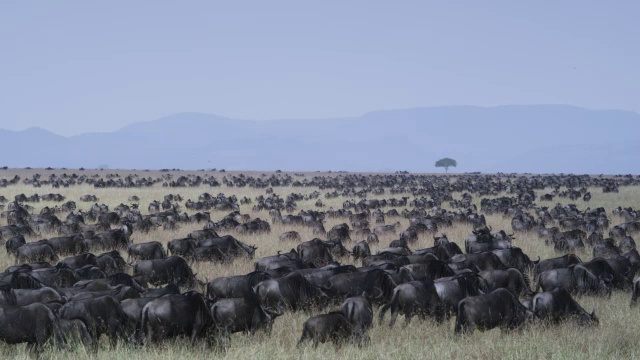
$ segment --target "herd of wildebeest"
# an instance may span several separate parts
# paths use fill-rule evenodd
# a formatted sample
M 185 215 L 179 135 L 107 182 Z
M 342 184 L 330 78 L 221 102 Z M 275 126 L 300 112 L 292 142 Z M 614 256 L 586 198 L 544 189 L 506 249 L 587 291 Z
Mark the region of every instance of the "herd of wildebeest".
M 108 174 L 88 176 L 78 171 L 72 174 L 0 179 L 0 191 L 17 185 L 34 190 L 32 194 L 0 199 L 3 207 L 0 240 L 16 261 L 0 275 L 0 339 L 9 344 L 26 343 L 36 353 L 47 343 L 61 348 L 72 342 L 95 348 L 104 334 L 113 346 L 119 341 L 150 347 L 166 338 L 183 337 L 223 349 L 233 332 L 270 332 L 273 323 L 285 312 L 302 311 L 312 315 L 304 324 L 298 346 L 306 342 L 367 345 L 376 310 L 380 325 L 389 311 L 391 327 L 400 314 L 407 325 L 413 317 L 440 323 L 455 316 L 455 335 L 497 328 L 508 330 L 541 320 L 552 326 L 569 320 L 586 327 L 599 324 L 597 315 L 582 308 L 578 302 L 582 296 L 600 296 L 605 303 L 613 291 L 627 292 L 633 307 L 640 293 L 640 281 L 634 281 L 640 262 L 633 236 L 640 231 L 640 218 L 636 209 L 619 207 L 608 213 L 604 208 L 589 208 L 591 192 L 616 193 L 620 187 L 640 185 L 640 176 L 494 175 L 469 174 L 452 176 L 397 174 L 337 174 L 309 175 L 278 173 L 267 175 L 219 174 L 206 176 L 192 174 L 147 176 Z M 143 205 L 135 195 L 111 209 L 97 197 L 89 193 L 73 200 L 49 191 L 83 185 L 104 188 L 166 189 L 164 197 Z M 203 280 L 191 269 L 195 263 L 210 262 L 228 265 L 240 258 L 254 259 L 252 272 Z M 532 233 L 558 253 L 556 258 L 536 259 L 513 243 L 520 233 Z M 270 232 L 274 223 L 290 228 L 279 236 L 283 251 L 255 259 L 257 235 Z M 169 230 L 181 236 L 167 242 L 133 242 L 136 233 L 150 233 Z M 487 214 L 498 214 L 511 220 L 511 229 L 494 229 L 484 220 Z M 226 196 L 223 188 L 258 188 L 261 194 L 253 198 Z M 449 239 L 445 234 L 454 223 L 469 228 L 465 239 Z M 195 187 L 215 190 L 203 193 L 196 199 L 184 199 L 179 189 Z M 200 223 L 203 229 L 182 234 L 180 229 L 186 223 Z M 433 246 L 419 249 L 415 246 L 419 238 L 433 239 Z M 331 208 L 323 202 L 340 198 L 342 208 Z M 300 234 L 303 227 L 314 233 L 314 239 L 303 239 Z M 325 230 L 326 219 L 336 220 L 340 223 Z M 559 197 L 571 201 L 567 206 L 553 201 Z M 402 229 L 399 219 L 408 220 L 409 226 Z M 382 244 L 380 238 L 395 238 L 388 244 Z M 274 187 L 289 195 L 277 196 Z M 56 205 L 37 206 L 45 200 Z M 259 212 L 271 218 L 251 216 Z

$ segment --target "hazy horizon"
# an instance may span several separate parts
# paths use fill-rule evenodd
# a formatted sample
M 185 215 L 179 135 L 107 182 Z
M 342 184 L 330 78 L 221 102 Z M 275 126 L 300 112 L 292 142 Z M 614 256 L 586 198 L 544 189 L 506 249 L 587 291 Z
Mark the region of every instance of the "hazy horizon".
M 640 48 L 633 31 L 640 3 L 626 0 L 612 5 L 594 1 L 539 2 L 526 4 L 505 1 L 463 2 L 408 1 L 400 4 L 376 1 L 327 2 L 310 4 L 293 1 L 218 3 L 197 1 L 186 4 L 160 1 L 112 2 L 106 4 L 69 1 L 32 3 L 19 1 L 0 2 L 0 77 L 0 128 L 14 130 L 38 127 L 63 135 L 117 130 L 129 124 L 157 119 L 176 113 L 199 112 L 241 119 L 314 119 L 353 117 L 378 110 L 461 105 L 483 106 L 549 104 L 566 104 L 588 109 L 618 109 L 639 112 L 640 84 L 635 75 Z

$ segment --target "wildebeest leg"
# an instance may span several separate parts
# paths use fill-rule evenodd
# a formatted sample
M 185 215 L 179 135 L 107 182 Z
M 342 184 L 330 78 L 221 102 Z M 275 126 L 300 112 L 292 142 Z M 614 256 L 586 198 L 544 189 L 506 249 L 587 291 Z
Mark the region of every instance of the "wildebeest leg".
M 309 339 L 309 332 L 306 326 L 304 326 L 303 329 L 302 335 L 300 339 L 297 344 L 297 347 L 300 347 L 305 342 Z

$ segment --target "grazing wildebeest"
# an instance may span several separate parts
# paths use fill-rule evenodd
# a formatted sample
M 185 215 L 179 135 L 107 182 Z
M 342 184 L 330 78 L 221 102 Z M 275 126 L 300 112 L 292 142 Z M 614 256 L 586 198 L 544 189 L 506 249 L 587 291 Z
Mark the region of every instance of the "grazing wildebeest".
M 161 243 L 157 241 L 150 241 L 152 242 L 138 243 L 129 245 L 128 250 L 127 249 L 129 260 L 144 260 L 161 259 L 166 258 L 166 254 Z
M 533 317 L 533 313 L 525 308 L 510 291 L 501 288 L 486 294 L 464 298 L 458 305 L 458 310 L 455 328 L 455 334 L 468 333 L 472 333 L 476 328 L 481 331 L 489 330 L 498 327 L 505 329 L 515 329 L 520 326 Z
M 192 345 L 197 339 L 206 338 L 214 323 L 212 315 L 206 304 L 203 295 L 195 291 L 190 291 L 180 295 L 171 295 L 158 298 L 153 300 L 144 306 L 142 311 L 141 326 L 142 334 L 146 341 L 147 345 L 155 344 L 163 339 L 180 335 L 189 335 Z
M 43 243 L 28 243 L 19 247 L 16 251 L 16 264 L 20 263 L 39 262 L 58 262 L 58 256 L 53 248 L 49 244 Z
M 339 347 L 345 342 L 352 339 L 361 343 L 361 339 L 356 340 L 357 336 L 354 332 L 353 327 L 346 317 L 340 312 L 331 312 L 331 313 L 314 316 L 305 321 L 301 338 L 298 343 L 299 348 L 305 341 L 313 340 L 313 346 L 317 347 L 319 343 L 323 343 L 330 341 Z
M 325 293 L 307 280 L 304 276 L 298 273 L 292 273 L 281 278 L 264 280 L 256 285 L 254 289 L 259 298 L 261 303 L 268 309 L 277 313 L 282 309 L 287 308 L 294 311 L 301 310 L 309 311 L 313 308 L 323 308 L 328 304 L 329 299 Z
M 573 265 L 572 267 L 544 271 L 538 275 L 536 291 L 541 287 L 545 291 L 550 291 L 557 287 L 561 287 L 573 294 L 580 294 L 611 295 L 611 286 L 610 284 L 611 278 L 598 278 L 586 268 L 580 265 Z
M 241 298 L 253 291 L 253 287 L 262 281 L 270 279 L 271 277 L 268 273 L 261 271 L 256 271 L 243 275 L 220 277 L 212 280 L 208 283 L 206 292 L 207 298 L 213 301 L 224 298 Z
M 115 345 L 118 339 L 124 339 L 127 322 L 127 318 L 122 309 L 118 300 L 110 296 L 104 296 L 100 297 L 71 301 L 65 304 L 59 311 L 60 318 L 70 320 L 78 319 L 83 321 L 96 344 L 99 338 L 103 334 L 108 334 L 112 346 Z
M 145 260 L 138 263 L 134 266 L 134 276 L 139 276 L 152 284 L 156 285 L 172 283 L 182 286 L 192 287 L 196 283 L 196 279 L 192 270 L 184 259 L 178 256 L 171 256 L 164 259 Z
M 568 318 L 575 318 L 580 324 L 589 325 L 598 323 L 598 319 L 595 315 L 595 310 L 590 314 L 583 309 L 573 298 L 569 292 L 565 289 L 560 287 L 547 292 L 537 293 L 532 300 L 532 310 L 536 317 L 558 323 Z
M 59 320 L 49 308 L 39 302 L 25 306 L 11 305 L 0 305 L 0 323 L 3 324 L 0 328 L 0 340 L 10 344 L 27 343 L 27 347 L 36 353 L 40 352 L 49 339 L 53 338 L 58 345 L 62 345 L 64 339 L 59 324 Z
M 210 306 L 210 311 L 212 315 L 215 325 L 218 329 L 228 333 L 247 332 L 253 334 L 260 329 L 265 329 L 268 334 L 270 334 L 273 323 L 276 317 L 282 315 L 282 312 L 275 312 L 262 306 L 256 294 L 251 292 L 240 298 L 227 298 L 218 300 Z
M 572 265 L 579 264 L 583 261 L 576 255 L 574 254 L 567 254 L 556 258 L 546 259 L 539 261 L 534 268 L 534 277 L 545 271 L 551 270 L 555 269 L 566 268 Z
M 514 268 L 510 268 L 506 270 L 493 270 L 480 272 L 479 275 L 485 280 L 489 290 L 492 291 L 500 288 L 504 288 L 510 291 L 517 296 L 524 294 L 528 296 L 533 296 L 534 294 L 530 287 L 530 282 L 527 275 Z

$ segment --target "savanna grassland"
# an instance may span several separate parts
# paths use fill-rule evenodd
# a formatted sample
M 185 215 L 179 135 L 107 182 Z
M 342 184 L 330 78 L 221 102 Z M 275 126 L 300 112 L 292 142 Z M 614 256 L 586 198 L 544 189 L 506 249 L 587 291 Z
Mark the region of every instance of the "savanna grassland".
M 640 358 L 640 308 L 629 308 L 630 292 L 614 291 L 611 298 L 581 297 L 577 301 L 588 311 L 594 309 L 601 323 L 596 327 L 582 327 L 571 321 L 558 326 L 535 323 L 513 332 L 504 332 L 498 329 L 456 338 L 453 332 L 455 318 L 440 325 L 430 321 L 420 321 L 416 318 L 404 329 L 400 320 L 394 328 L 376 323 L 369 333 L 372 343 L 362 348 L 348 344 L 337 350 L 331 343 L 322 344 L 315 350 L 311 344 L 296 348 L 303 324 L 310 314 L 302 312 L 286 314 L 276 319 L 270 337 L 259 331 L 255 336 L 234 333 L 226 352 L 215 352 L 202 345 L 191 346 L 189 342 L 182 339 L 167 341 L 158 346 L 140 347 L 121 341 L 116 348 L 110 348 L 105 338 L 96 354 L 77 345 L 63 350 L 49 349 L 42 357 L 52 359 L 208 359 L 212 358 L 269 359 L 374 359 L 378 358 L 395 359 L 496 359 L 527 358 L 554 359 L 569 358 L 592 359 L 617 359 Z M 169 188 L 158 184 L 148 188 L 96 188 L 88 184 L 56 189 L 46 185 L 37 188 L 21 183 L 0 189 L 0 194 L 12 201 L 16 194 L 57 193 L 77 202 L 78 210 L 87 210 L 93 203 L 78 202 L 81 195 L 97 195 L 99 204 L 105 204 L 112 208 L 121 203 L 130 204 L 129 197 L 137 194 L 142 214 L 147 214 L 147 205 L 154 200 L 161 200 L 169 193 L 182 195 L 183 199 L 196 200 L 201 193 L 233 195 L 254 199 L 265 194 L 265 188 L 210 186 Z M 621 186 L 618 193 L 603 193 L 601 188 L 589 188 L 593 196 L 588 204 L 581 199 L 555 198 L 553 202 L 537 203 L 544 206 L 574 203 L 582 210 L 588 207 L 605 207 L 612 226 L 625 220 L 611 213 L 617 206 L 637 208 L 640 203 L 640 186 Z M 268 234 L 246 235 L 231 231 L 219 233 L 232 235 L 241 241 L 258 247 L 255 259 L 296 248 L 297 243 L 278 240 L 279 234 L 291 230 L 299 231 L 303 241 L 314 238 L 310 228 L 275 223 Z M 198 278 L 208 280 L 221 276 L 245 274 L 253 270 L 254 260 L 242 258 L 230 264 L 198 263 L 191 265 Z M 298 201 L 295 213 L 303 209 L 325 210 L 342 208 L 342 203 L 350 198 L 341 197 L 326 199 L 323 194 L 333 190 L 314 187 L 287 187 L 273 187 L 273 192 L 284 198 L 291 193 L 308 194 L 318 190 L 324 207 L 315 207 L 316 199 Z M 534 232 L 517 233 L 513 245 L 522 248 L 531 259 L 556 257 L 553 247 L 545 244 Z M 133 232 L 132 242 L 159 241 L 165 245 L 169 240 L 184 237 L 191 231 L 202 229 L 203 223 L 179 223 L 180 229 L 170 231 L 155 229 L 146 234 Z M 464 249 L 464 238 L 470 234 L 473 227 L 467 223 L 439 229 Z M 0 173 L 0 178 L 10 179 L 17 173 L 24 179 L 37 172 L 47 179 L 50 173 L 80 173 L 75 170 L 5 170 Z M 0 344 L 0 358 L 31 358 L 23 345 L 16 346 Z M 503 229 L 511 233 L 510 216 L 486 215 L 487 223 L 494 231 Z M 272 222 L 267 210 L 252 211 L 253 204 L 240 205 L 240 213 Z M 411 193 L 390 194 L 388 187 L 383 195 L 368 194 L 368 199 L 414 198 Z M 421 234 L 417 244 L 411 245 L 412 250 L 433 246 L 432 234 Z M 0 270 L 15 264 L 15 258 L 0 250 Z M 371 245 L 373 254 L 378 248 L 385 247 L 398 236 L 383 235 L 379 244 Z M 386 224 L 401 223 L 400 231 L 409 226 L 409 219 L 388 217 Z M 29 203 L 37 214 L 44 206 L 53 207 L 61 203 L 41 202 Z M 211 210 L 211 220 L 218 221 L 230 212 Z M 325 229 L 349 220 L 325 218 Z M 229 177 L 235 173 L 201 172 L 200 176 Z M 314 176 L 340 176 L 336 174 L 309 173 L 296 178 L 302 179 Z M 577 254 L 585 261 L 592 259 L 591 248 L 587 247 L 586 252 Z M 136 172 L 141 176 L 160 177 L 161 172 Z M 43 233 L 26 241 L 33 241 L 56 235 Z M 84 175 L 116 173 L 112 171 L 96 172 L 85 170 Z M 480 208 L 480 196 L 473 195 L 473 204 Z M 244 172 L 248 176 L 264 176 L 259 172 Z M 341 262 L 360 265 L 345 257 Z M 454 199 L 461 199 L 462 192 L 452 194 Z M 554 189 L 546 189 L 535 194 L 539 196 Z M 454 181 L 457 175 L 449 175 L 446 180 Z M 349 250 L 358 239 L 345 245 Z M 134 171 L 117 171 L 124 176 Z M 183 206 L 181 212 L 194 213 Z M 67 213 L 57 213 L 63 221 Z M 441 207 L 451 209 L 445 200 Z M 0 225 L 6 225 L 7 220 L 2 218 Z M 513 196 L 504 193 L 497 196 Z

